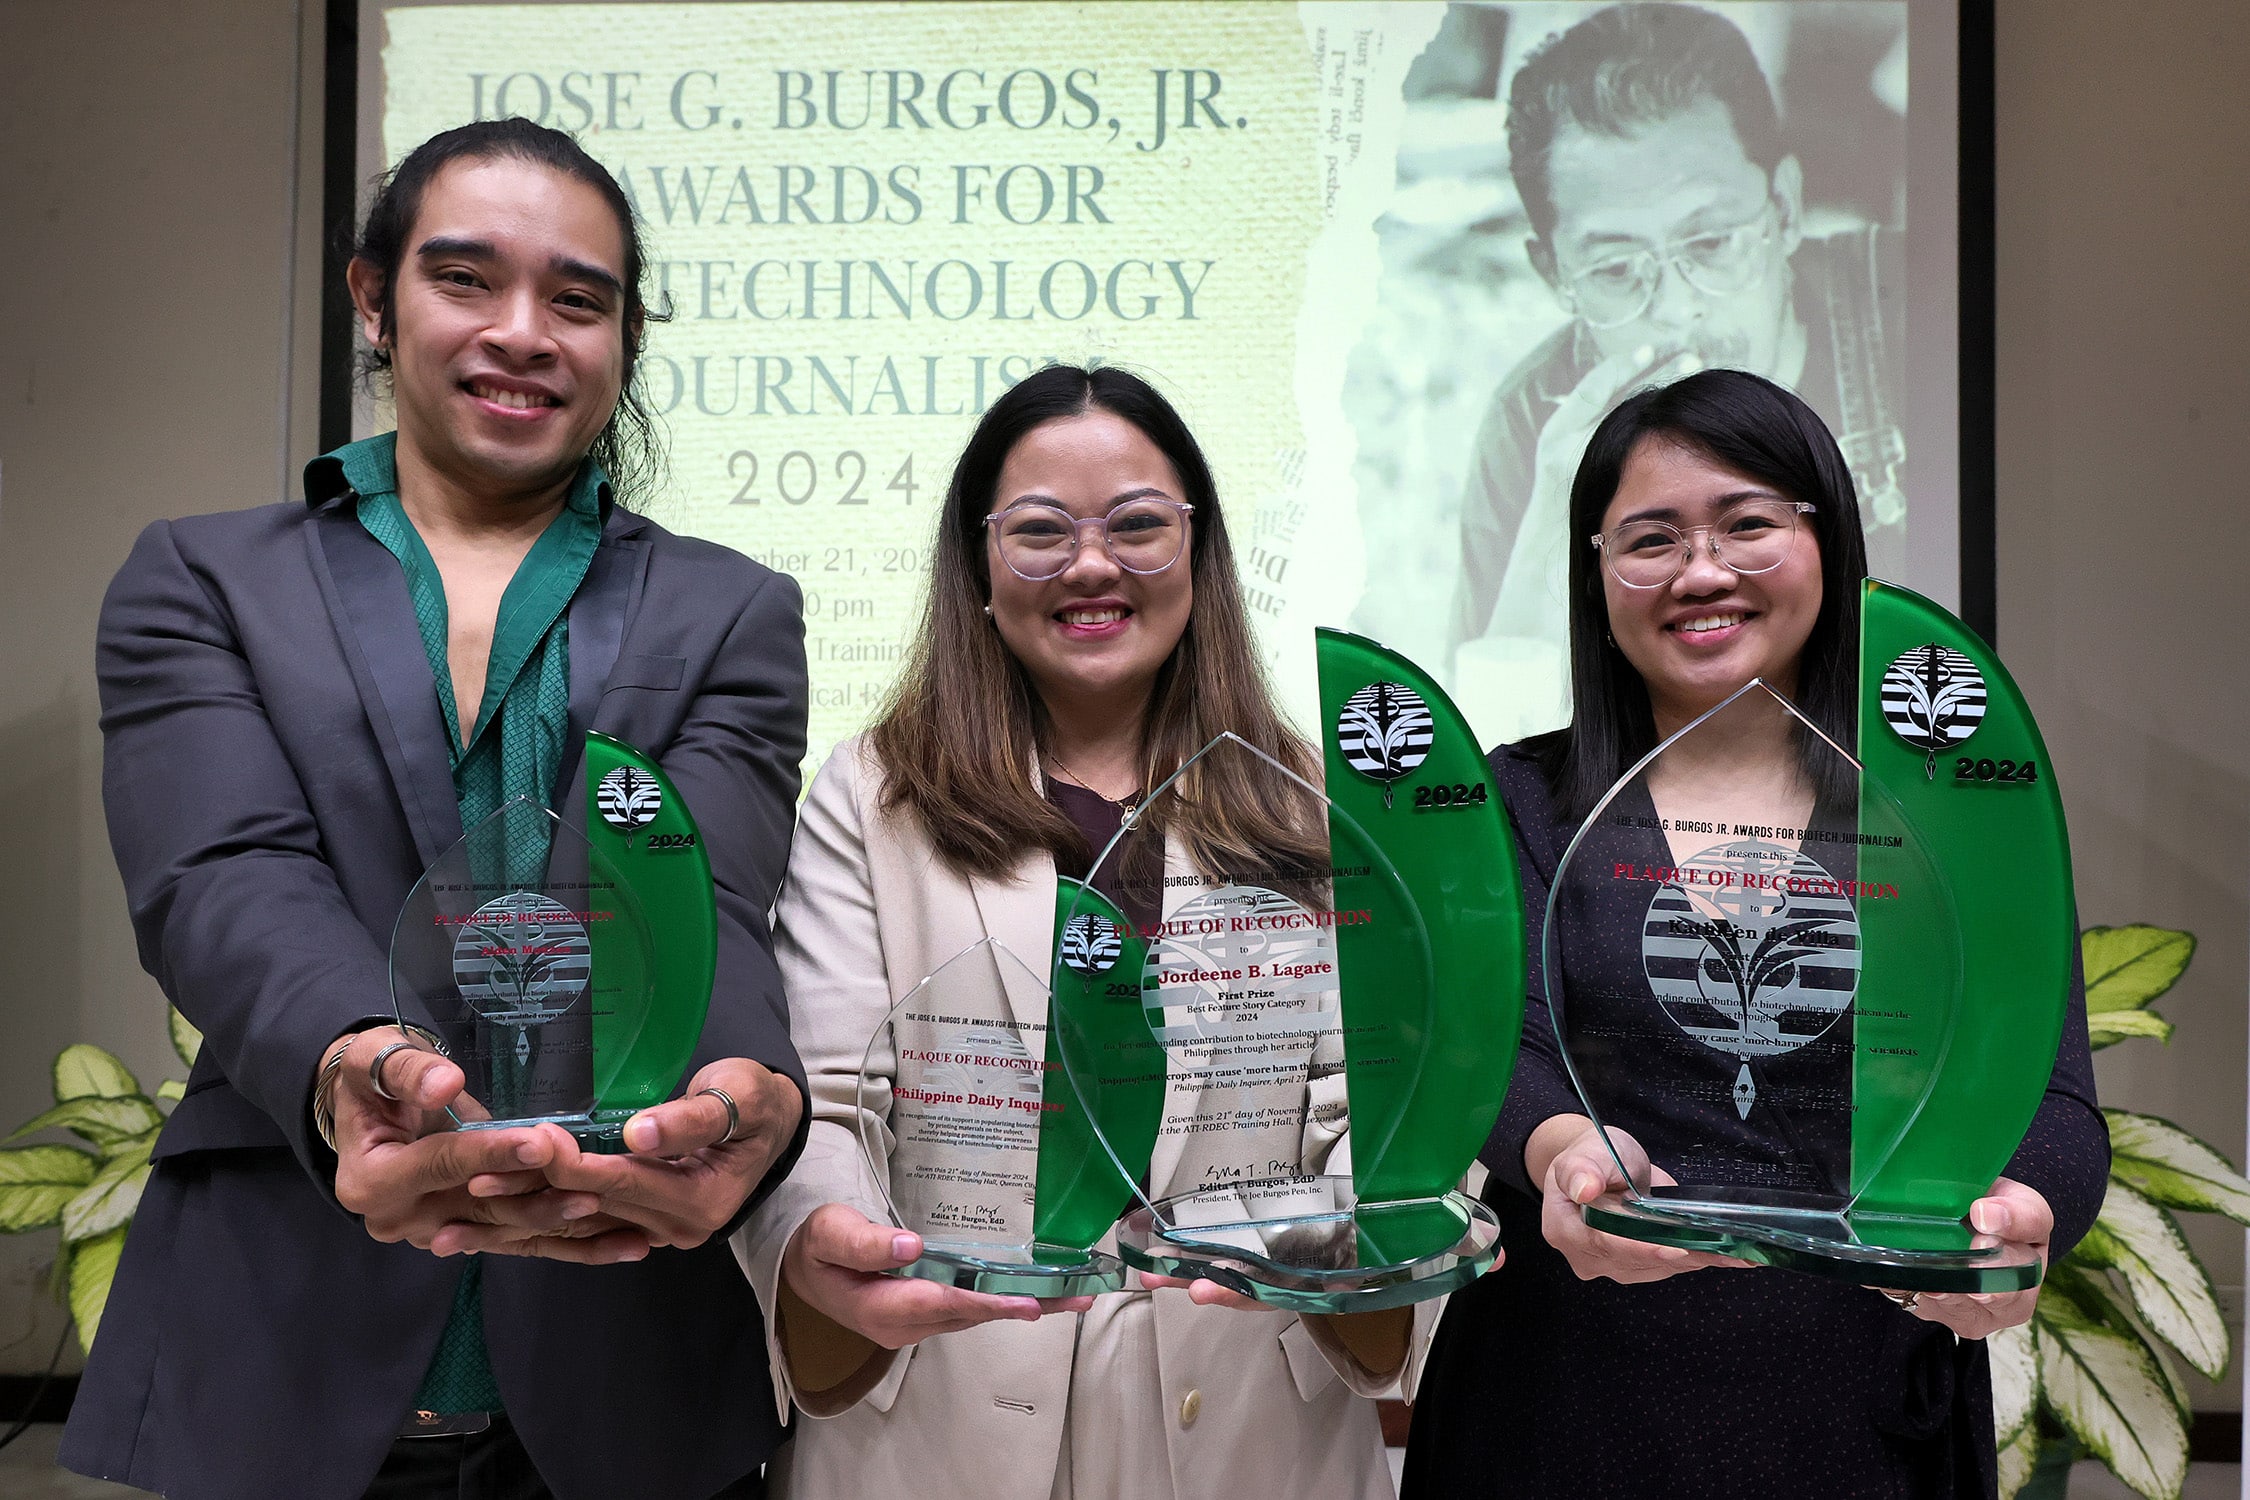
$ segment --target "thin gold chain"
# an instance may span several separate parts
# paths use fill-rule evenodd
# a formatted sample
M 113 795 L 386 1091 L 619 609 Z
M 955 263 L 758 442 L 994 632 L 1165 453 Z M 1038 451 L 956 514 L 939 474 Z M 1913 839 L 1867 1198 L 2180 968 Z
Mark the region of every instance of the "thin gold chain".
M 1082 776 L 1061 760 L 1059 756 L 1050 750 L 1045 753 L 1045 757 L 1074 784 L 1118 808 L 1123 815 L 1130 817 L 1136 809 L 1141 795 L 1138 790 L 1122 798 L 1112 797 L 1095 788 Z

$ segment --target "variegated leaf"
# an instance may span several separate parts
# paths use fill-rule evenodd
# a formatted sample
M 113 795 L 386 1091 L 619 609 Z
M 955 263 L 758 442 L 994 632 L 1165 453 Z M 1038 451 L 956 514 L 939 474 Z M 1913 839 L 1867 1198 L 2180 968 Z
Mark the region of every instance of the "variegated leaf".
M 121 1227 L 71 1247 L 69 1254 L 68 1299 L 83 1351 L 90 1353 L 112 1284 L 127 1232 Z
M 62 1226 L 65 1242 L 73 1244 L 90 1239 L 127 1225 L 136 1211 L 150 1172 L 149 1145 L 143 1145 L 108 1159 L 87 1186 L 74 1197 L 63 1211 Z
M 184 1065 L 192 1068 L 199 1054 L 203 1039 L 201 1031 L 175 1007 L 167 1005 L 169 1037 L 174 1050 Z
M 158 1085 L 155 1098 L 161 1101 L 176 1103 L 185 1096 L 185 1082 L 177 1079 L 167 1079 Z
M 64 1207 L 95 1176 L 96 1158 L 77 1148 L 58 1144 L 0 1150 L 0 1232 L 23 1232 L 51 1227 L 60 1221 Z
M 2013 1500 L 2030 1480 L 2036 1470 L 2040 1454 L 2040 1441 L 2036 1426 L 2028 1424 L 2011 1439 L 2001 1444 L 1999 1450 L 1999 1500 Z
M 1998 1441 L 2005 1446 L 2030 1426 L 2038 1406 L 2037 1364 L 2031 1327 L 2027 1324 L 2003 1330 L 1988 1337 L 1995 1430 Z
M 2187 1469 L 2187 1426 L 2149 1352 L 2135 1340 L 2100 1325 L 2066 1298 L 2044 1297 L 2035 1337 L 2041 1383 L 2049 1406 L 2084 1446 L 2128 1485 L 2150 1500 L 2179 1500 Z
M 2189 933 L 2139 924 L 2088 928 L 2081 937 L 2088 1014 L 2143 1008 L 2170 989 L 2193 957 L 2197 940 Z
M 2140 1010 L 2119 1010 L 2109 1012 L 2089 1014 L 2087 1019 L 2090 1046 L 2097 1050 L 2124 1040 L 2142 1037 L 2151 1037 L 2168 1042 L 2175 1028 L 2172 1023 L 2152 1012 Z
M 2085 1312 L 2117 1333 L 2138 1340 L 2149 1352 L 2183 1418 L 2192 1419 L 2192 1401 L 2186 1382 L 2162 1341 L 2141 1316 L 2130 1295 L 2119 1284 L 2113 1273 L 2088 1266 L 2078 1266 L 2075 1252 L 2065 1263 L 2051 1270 L 2050 1285 L 2058 1285 Z
M 2124 1181 L 2155 1202 L 2166 1207 L 2220 1213 L 2240 1223 L 2250 1224 L 2250 1182 L 2209 1145 L 2162 1118 L 2105 1108 L 2112 1146 L 2112 1177 Z
M 18 1140 L 51 1128 L 65 1129 L 98 1146 L 108 1147 L 161 1127 L 164 1118 L 150 1099 L 135 1095 L 115 1098 L 84 1096 L 61 1103 L 14 1130 L 0 1145 Z
M 52 1069 L 54 1095 L 58 1103 L 84 1098 L 118 1098 L 138 1096 L 142 1093 L 137 1080 L 118 1058 L 101 1048 L 87 1043 L 78 1043 L 65 1048 L 56 1058 Z
M 2111 1268 L 2123 1276 L 2141 1317 L 2194 1367 L 2214 1381 L 2222 1376 L 2230 1355 L 2227 1327 L 2207 1274 L 2167 1213 L 2128 1185 L 2112 1179 L 2097 1222 L 2076 1253 L 2082 1261 Z

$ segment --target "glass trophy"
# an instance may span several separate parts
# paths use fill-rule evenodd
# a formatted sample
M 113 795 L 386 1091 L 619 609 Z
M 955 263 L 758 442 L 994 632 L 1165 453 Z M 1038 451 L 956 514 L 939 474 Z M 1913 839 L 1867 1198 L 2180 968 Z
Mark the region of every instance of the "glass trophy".
M 892 1007 L 870 1041 L 858 1084 L 864 1150 L 896 1223 L 923 1238 L 924 1254 L 895 1273 L 984 1292 L 1054 1298 L 1116 1291 L 1124 1285 L 1124 1265 L 1098 1248 L 1124 1207 L 1126 1193 L 1090 1132 L 1088 1102 L 1145 1155 L 1162 1099 L 1162 1073 L 1149 1073 L 1136 987 L 1121 997 L 1095 968 L 1064 969 L 1056 983 L 989 937 L 972 944 L 913 987 Z M 1143 944 L 1097 903 L 1080 914 L 1080 950 L 1136 973 Z M 1066 1084 L 1059 1049 L 1065 1032 L 1085 1049 L 1075 1060 L 1082 1087 Z M 1066 880 L 1059 902 L 1078 908 L 1078 889 Z
M 393 935 L 389 973 L 397 1019 L 429 1028 L 468 1078 L 451 1114 L 462 1129 L 556 1122 L 592 1150 L 621 1153 L 624 1120 L 676 1091 L 701 1033 L 715 970 L 717 912 L 709 862 L 688 809 L 653 760 L 609 736 L 590 734 L 586 745 L 587 803 L 582 833 L 527 796 L 511 800 L 468 831 L 426 871 L 407 896 Z
M 2061 808 L 2038 729 L 2014 685 L 1986 645 L 1934 603 L 1872 580 L 1863 593 L 1857 755 L 1757 679 L 1662 743 L 1607 792 L 1567 849 L 1550 894 L 1543 932 L 1546 990 L 1563 1056 L 1590 1117 L 1641 1142 L 1656 1172 L 1585 1208 L 1587 1222 L 1609 1232 L 1897 1290 L 1994 1292 L 2036 1286 L 2042 1271 L 2035 1253 L 1975 1234 L 1963 1218 L 2011 1158 L 2042 1099 L 2065 1018 L 2075 943 L 2069 858 Z
M 1116 1230 L 1120 1257 L 1144 1272 L 1213 1280 L 1271 1305 L 1322 1313 L 1374 1310 L 1445 1294 L 1492 1267 L 1499 1229 L 1489 1209 L 1458 1189 L 1497 1115 L 1514 1063 L 1524 995 L 1524 926 L 1511 835 L 1473 732 L 1435 684 L 1405 659 L 1355 635 L 1317 633 L 1325 753 L 1296 767 L 1230 733 L 1215 738 L 1142 802 L 1094 865 L 1061 927 L 1054 974 L 1098 978 L 1118 1006 L 1100 1043 L 1081 1035 L 1078 1010 L 1057 1007 L 1058 1056 L 1069 1081 L 1085 1077 L 1084 1059 L 1120 1054 L 1145 1061 L 1116 1071 L 1163 1082 L 1154 1132 L 1117 1128 L 1105 1103 L 1089 1100 L 1087 1113 L 1132 1201 Z M 1111 941 L 1114 932 L 1144 939 L 1138 954 Z

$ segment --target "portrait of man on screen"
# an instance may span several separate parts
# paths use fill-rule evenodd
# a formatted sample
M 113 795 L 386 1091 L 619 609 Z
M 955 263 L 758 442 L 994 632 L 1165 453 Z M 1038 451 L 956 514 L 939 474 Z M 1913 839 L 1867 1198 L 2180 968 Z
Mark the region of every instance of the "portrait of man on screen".
M 1517 733 L 1559 724 L 1566 685 L 1565 528 L 1569 482 L 1593 426 L 1630 392 L 1714 365 L 1748 369 L 1795 389 L 1834 426 L 1851 463 L 1877 572 L 1904 558 L 1906 449 L 1899 384 L 1904 330 L 1902 231 L 1867 214 L 1823 213 L 1816 233 L 1805 164 L 1792 146 L 1801 122 L 1783 117 L 1773 85 L 1743 29 L 1714 9 L 1670 3 L 1626 3 L 1584 13 L 1559 30 L 1540 28 L 1557 7 L 1454 7 L 1469 19 L 1438 40 L 1458 48 L 1479 36 L 1499 35 L 1522 60 L 1504 86 L 1506 167 L 1521 213 L 1506 216 L 1539 287 L 1514 305 L 1550 310 L 1523 338 L 1462 437 L 1456 563 L 1438 655 L 1467 699 L 1506 697 L 1529 705 Z M 1397 586 L 1370 568 L 1370 594 Z

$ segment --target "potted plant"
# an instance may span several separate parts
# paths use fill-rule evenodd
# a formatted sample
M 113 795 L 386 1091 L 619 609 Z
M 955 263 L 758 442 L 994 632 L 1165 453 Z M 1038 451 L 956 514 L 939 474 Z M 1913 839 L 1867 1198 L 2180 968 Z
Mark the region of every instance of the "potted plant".
M 150 1156 L 170 1106 L 185 1092 L 180 1080 L 166 1080 L 150 1095 L 117 1057 L 99 1047 L 82 1043 L 65 1048 L 54 1060 L 52 1077 L 55 1105 L 14 1130 L 0 1144 L 0 1232 L 23 1233 L 59 1227 L 62 1240 L 51 1283 L 72 1316 L 82 1349 L 91 1349 L 129 1225 L 151 1170 Z M 170 1038 L 176 1054 L 191 1068 L 202 1036 L 177 1010 L 168 1008 Z M 48 1133 L 75 1135 L 84 1145 L 58 1142 L 15 1145 L 19 1140 Z
M 2223 1375 L 2231 1355 L 2229 1335 L 2210 1278 L 2179 1230 L 2173 1211 L 2216 1212 L 2250 1225 L 2250 1183 L 2210 1146 L 2161 1117 L 2105 1108 L 2113 1152 L 2107 1195 L 2094 1228 L 2078 1246 L 2050 1266 L 2032 1321 L 1990 1339 L 2002 1500 L 2058 1500 L 2065 1492 L 2070 1460 L 2093 1455 L 2146 1500 L 2179 1500 L 2188 1468 L 2189 1395 L 2173 1361 L 2177 1357 L 2215 1381 Z M 2185 932 L 2135 925 L 2085 930 L 2082 941 L 2091 1045 L 2098 1049 L 2136 1036 L 2169 1040 L 2174 1026 L 2147 1008 L 2173 986 L 2192 958 L 2196 940 Z

